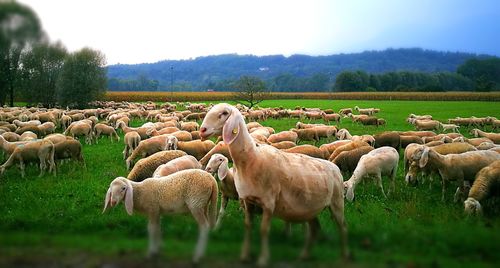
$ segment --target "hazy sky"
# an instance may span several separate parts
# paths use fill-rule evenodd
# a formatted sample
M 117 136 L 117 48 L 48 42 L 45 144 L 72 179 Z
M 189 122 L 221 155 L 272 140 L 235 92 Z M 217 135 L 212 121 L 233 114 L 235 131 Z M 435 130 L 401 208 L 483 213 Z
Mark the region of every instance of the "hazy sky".
M 32 7 L 39 16 L 45 30 L 52 41 L 60 40 L 71 52 L 87 46 L 99 50 L 106 54 L 108 64 L 154 62 L 167 59 L 185 59 L 201 56 L 231 53 L 260 55 L 283 54 L 287 56 L 293 54 L 323 55 L 385 49 L 389 47 L 420 47 L 430 49 L 494 54 L 500 56 L 500 1 L 494 0 L 305 0 L 254 0 L 248 1 L 226 0 L 64 0 L 18 0 Z

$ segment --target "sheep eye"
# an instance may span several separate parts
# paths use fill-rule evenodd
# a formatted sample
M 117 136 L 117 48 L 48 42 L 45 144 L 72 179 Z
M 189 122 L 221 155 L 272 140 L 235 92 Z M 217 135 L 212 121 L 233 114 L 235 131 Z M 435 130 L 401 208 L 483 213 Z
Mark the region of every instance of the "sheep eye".
M 219 159 L 220 162 L 224 161 L 222 160 L 224 159 Z
M 127 190 L 126 189 L 125 185 L 124 188 L 123 186 L 121 190 L 123 191 Z
M 222 115 L 226 115 L 224 116 L 228 115 L 228 112 L 227 111 L 223 111 L 222 114 Z

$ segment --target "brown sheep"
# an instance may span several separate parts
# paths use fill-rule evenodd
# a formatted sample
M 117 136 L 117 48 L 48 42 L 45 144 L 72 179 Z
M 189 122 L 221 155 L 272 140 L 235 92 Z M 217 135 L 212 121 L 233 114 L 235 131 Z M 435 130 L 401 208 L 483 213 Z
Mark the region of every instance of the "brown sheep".
M 143 180 L 152 176 L 157 167 L 170 161 L 173 159 L 186 155 L 186 153 L 182 151 L 178 150 L 172 150 L 168 151 L 164 151 L 158 152 L 148 157 L 141 159 L 135 164 L 133 168 L 128 175 L 127 179 L 134 181 L 139 182 Z
M 339 147 L 332 153 L 328 159 L 329 161 L 333 161 L 340 153 L 344 151 L 348 151 L 364 146 L 369 146 L 369 144 L 365 142 L 361 141 L 353 141 L 345 145 Z
M 194 141 L 189 141 L 185 142 L 181 141 L 178 142 L 178 150 L 181 150 L 194 157 L 199 160 L 203 158 L 211 149 L 215 147 L 215 143 L 209 140 L 202 141 L 200 140 L 192 140 Z
M 496 196 L 500 195 L 500 160 L 498 160 L 485 167 L 478 172 L 469 193 L 467 200 L 464 202 L 465 212 L 469 214 L 481 214 L 482 210 L 480 202 L 482 202 L 489 197 Z
M 288 149 L 296 146 L 296 143 L 289 141 L 284 141 L 276 143 L 271 143 L 271 147 L 272 146 L 276 148 L 281 150 L 282 149 Z
M 297 153 L 306 155 L 317 158 L 323 159 L 327 159 L 329 155 L 327 151 L 319 149 L 318 147 L 311 145 L 305 144 L 307 145 L 301 145 L 286 149 L 282 150 L 285 152 L 292 153 Z
M 332 162 L 337 165 L 342 172 L 346 175 L 351 174 L 355 169 L 361 157 L 362 156 L 373 150 L 374 148 L 370 146 L 363 146 L 349 151 L 344 151 L 339 154 L 335 158 Z
M 205 155 L 200 159 L 200 163 L 201 163 L 203 167 L 205 167 L 210 159 L 212 155 L 216 154 L 216 153 L 224 155 L 225 157 L 229 159 L 229 161 L 232 161 L 232 159 L 229 152 L 228 147 L 223 141 L 220 141 Z
M 421 137 L 417 136 L 400 136 L 400 140 L 401 148 L 406 148 L 409 144 L 413 143 L 420 144 L 424 144 L 423 140 Z
M 271 143 L 277 143 L 283 141 L 290 141 L 296 143 L 298 136 L 299 135 L 295 132 L 291 131 L 283 131 L 278 133 L 270 135 L 267 140 Z
M 398 132 L 392 131 L 387 131 L 389 132 L 385 132 L 375 135 L 374 134 L 375 141 L 374 148 L 379 148 L 385 146 L 389 146 L 394 148 L 397 150 L 399 150 L 401 143 L 400 138 L 400 134 L 399 136 Z

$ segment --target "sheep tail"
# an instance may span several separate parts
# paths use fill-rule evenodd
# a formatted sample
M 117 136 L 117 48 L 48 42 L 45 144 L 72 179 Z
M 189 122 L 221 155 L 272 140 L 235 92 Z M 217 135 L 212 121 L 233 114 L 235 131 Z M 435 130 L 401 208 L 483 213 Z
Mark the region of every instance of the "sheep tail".
M 210 198 L 209 213 L 209 225 L 212 230 L 215 226 L 216 221 L 218 214 L 217 206 L 218 202 L 218 186 L 215 180 L 215 178 L 212 184 L 212 190 Z

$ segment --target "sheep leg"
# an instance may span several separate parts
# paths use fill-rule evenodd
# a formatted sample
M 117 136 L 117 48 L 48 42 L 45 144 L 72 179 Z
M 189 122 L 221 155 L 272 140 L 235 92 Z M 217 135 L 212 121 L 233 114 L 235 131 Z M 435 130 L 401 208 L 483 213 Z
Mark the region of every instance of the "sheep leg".
M 446 182 L 443 177 L 442 182 L 442 202 L 445 202 L 445 198 L 446 186 Z
M 270 222 L 272 214 L 272 210 L 268 208 L 264 207 L 262 207 L 262 217 L 260 229 L 261 243 L 261 250 L 259 258 L 257 264 L 259 267 L 263 267 L 267 265 L 269 258 L 270 254 L 269 253 L 269 238 Z
M 382 194 L 385 197 L 383 198 L 387 198 L 387 196 L 384 191 L 383 187 L 382 178 L 381 174 L 379 174 L 375 177 L 377 178 L 375 179 L 378 185 L 381 190 Z
M 195 248 L 195 252 L 193 256 L 193 263 L 198 263 L 200 259 L 204 255 L 208 239 L 209 225 L 207 215 L 203 209 L 199 208 L 195 209 L 191 210 L 193 216 L 198 223 L 199 230 L 199 234 L 197 243 Z
M 286 237 L 289 238 L 291 237 L 291 223 L 289 222 L 285 222 L 284 232 Z
M 391 179 L 392 183 L 391 181 L 392 187 L 392 194 L 395 194 L 396 190 L 396 186 L 395 183 L 397 172 L 398 166 L 397 163 L 393 170 L 391 174 Z
M 305 260 L 309 258 L 310 256 L 310 249 L 316 239 L 319 228 L 319 222 L 318 218 L 314 218 L 313 220 L 307 222 L 307 229 L 305 233 L 305 242 L 304 247 L 300 255 L 300 259 Z
M 158 255 L 161 242 L 161 236 L 160 219 L 159 215 L 154 215 L 149 218 L 148 225 L 149 246 L 148 251 L 148 258 L 152 258 Z
M 344 212 L 344 198 L 341 190 L 340 193 L 334 194 L 332 198 L 332 202 L 329 207 L 332 220 L 335 221 L 340 234 L 341 246 L 341 254 L 343 259 L 346 260 L 349 258 L 350 252 L 349 254 L 348 244 L 347 239 L 348 241 L 348 236 L 347 225 L 345 221 Z
M 220 210 L 219 213 L 214 229 L 217 230 L 219 229 L 222 219 L 225 214 L 225 210 L 227 206 L 228 202 L 228 197 L 227 197 L 223 195 L 222 197 Z
M 244 222 L 245 227 L 244 238 L 242 247 L 241 251 L 240 260 L 244 261 L 248 261 L 250 257 L 250 245 L 252 224 L 253 218 L 253 214 L 251 210 L 250 204 L 246 201 L 242 200 L 245 217 Z

